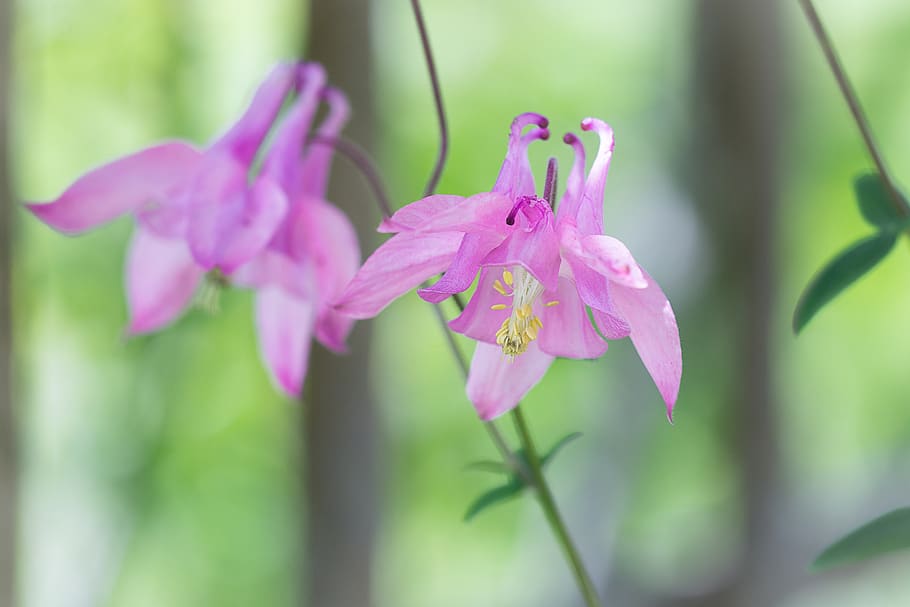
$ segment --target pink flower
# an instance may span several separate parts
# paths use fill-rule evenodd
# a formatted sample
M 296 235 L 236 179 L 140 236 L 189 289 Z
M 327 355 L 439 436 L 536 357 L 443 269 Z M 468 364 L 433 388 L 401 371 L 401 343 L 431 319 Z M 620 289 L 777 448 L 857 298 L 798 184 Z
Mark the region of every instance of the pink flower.
M 130 320 L 128 332 L 134 334 L 154 331 L 172 322 L 190 304 L 205 272 L 214 269 L 228 276 L 266 246 L 287 211 L 287 197 L 271 177 L 260 175 L 250 186 L 249 175 L 254 161 L 289 92 L 302 85 L 301 96 L 311 96 L 315 100 L 326 79 L 320 66 L 283 64 L 276 67 L 257 90 L 245 114 L 225 133 L 202 152 L 182 140 L 161 143 L 124 157 L 86 173 L 65 190 L 55 201 L 27 206 L 42 221 L 65 234 L 77 234 L 96 227 L 127 213 L 135 216 L 137 223 L 127 260 L 126 277 Z
M 604 122 L 590 118 L 582 121 L 582 130 L 595 130 L 601 138 L 600 149 L 586 178 L 584 148 L 573 134 L 564 139 L 574 147 L 576 158 L 556 217 L 547 201 L 537 197 L 526 149 L 531 141 L 549 138 L 546 118 L 531 113 L 518 116 L 512 124 L 507 155 L 493 190 L 470 197 L 430 196 L 406 206 L 380 225 L 380 231 L 398 232 L 369 257 L 337 303 L 338 309 L 358 319 L 376 315 L 394 299 L 439 272 L 446 272 L 434 285 L 417 291 L 424 300 L 437 302 L 467 289 L 479 274 L 477 287 L 462 314 L 449 323 L 451 328 L 478 341 L 467 384 L 468 396 L 483 419 L 491 419 L 511 409 L 543 376 L 555 357 L 597 358 L 607 351 L 607 340 L 629 336 L 664 399 L 669 417 L 676 400 L 681 372 L 681 355 L 675 318 L 667 298 L 619 240 L 603 234 L 602 198 L 613 147 L 612 131 Z M 597 328 L 588 320 L 589 307 Z
M 234 277 L 235 283 L 256 288 L 256 321 L 262 355 L 275 383 L 289 395 L 299 396 L 304 381 L 311 342 L 313 337 L 331 351 L 345 352 L 345 341 L 354 321 L 328 305 L 337 297 L 356 272 L 361 260 L 356 232 L 345 214 L 325 199 L 333 149 L 327 145 L 310 143 L 300 156 L 319 100 L 301 96 L 285 119 L 263 164 L 262 175 L 274 181 L 287 194 L 288 212 L 267 246 L 249 263 L 238 270 Z M 329 112 L 316 133 L 324 139 L 332 139 L 338 136 L 349 116 L 349 106 L 343 93 L 327 87 L 321 94 L 329 106 Z

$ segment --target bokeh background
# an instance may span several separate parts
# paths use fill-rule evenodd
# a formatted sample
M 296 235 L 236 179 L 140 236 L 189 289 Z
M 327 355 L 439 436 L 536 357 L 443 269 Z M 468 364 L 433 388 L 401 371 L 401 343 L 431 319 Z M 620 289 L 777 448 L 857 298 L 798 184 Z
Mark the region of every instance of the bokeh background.
M 131 227 L 127 218 L 80 238 L 61 237 L 30 217 L 20 202 L 52 198 L 85 169 L 158 140 L 179 137 L 203 144 L 238 115 L 259 79 L 277 60 L 304 55 L 327 63 L 331 79 L 351 93 L 356 111 L 348 135 L 371 148 L 397 206 L 418 198 L 437 151 L 438 135 L 426 71 L 408 2 L 401 0 L 221 0 L 3 0 L 1 111 L 7 144 L 3 172 L 0 377 L 0 605 L 39 607 L 339 606 L 426 607 L 580 604 L 571 576 L 536 504 L 527 496 L 462 522 L 468 503 L 499 480 L 464 466 L 496 454 L 470 406 L 431 309 L 410 293 L 376 320 L 358 325 L 348 358 L 317 353 L 303 403 L 287 401 L 272 388 L 256 354 L 250 292 L 226 291 L 217 315 L 194 310 L 169 329 L 148 337 L 124 339 L 123 258 Z M 612 123 L 618 140 L 606 196 L 608 232 L 623 240 L 669 295 L 678 316 L 685 370 L 674 427 L 666 423 L 658 394 L 627 341 L 614 343 L 605 357 L 595 362 L 559 361 L 523 405 L 539 444 L 545 448 L 570 431 L 584 432 L 548 469 L 553 491 L 607 604 L 627 606 L 889 606 L 910 604 L 910 556 L 898 555 L 855 568 L 813 576 L 806 567 L 829 541 L 873 516 L 910 501 L 910 339 L 910 256 L 905 246 L 818 316 L 797 340 L 789 331 L 793 303 L 813 272 L 845 245 L 869 233 L 852 200 L 851 179 L 872 165 L 797 3 L 710 0 L 635 2 L 612 0 L 425 0 L 451 128 L 451 154 L 439 191 L 466 194 L 489 189 L 500 169 L 510 119 L 525 110 L 545 113 L 556 137 L 531 149 L 540 177 L 549 154 L 567 169 L 570 158 L 559 136 L 590 114 Z M 822 0 L 817 4 L 866 107 L 887 159 L 899 178 L 910 179 L 910 5 L 901 0 L 850 3 Z M 378 213 L 355 169 L 338 159 L 333 197 L 357 219 L 367 252 L 376 246 Z

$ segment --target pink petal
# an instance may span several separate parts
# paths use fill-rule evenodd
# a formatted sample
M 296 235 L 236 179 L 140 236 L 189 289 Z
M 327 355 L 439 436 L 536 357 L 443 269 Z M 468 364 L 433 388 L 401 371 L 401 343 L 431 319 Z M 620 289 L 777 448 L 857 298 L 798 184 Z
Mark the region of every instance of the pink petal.
M 577 221 L 580 231 L 584 234 L 602 234 L 604 230 L 603 219 L 603 206 L 605 185 L 614 148 L 614 139 L 611 127 L 599 119 L 587 118 L 581 122 L 581 128 L 586 131 L 593 130 L 598 134 L 600 141 L 598 152 L 587 177 L 580 206 L 578 210 Z
M 496 340 L 496 334 L 502 323 L 511 313 L 511 309 L 497 310 L 492 310 L 491 306 L 499 304 L 511 305 L 512 301 L 510 297 L 503 296 L 492 287 L 497 279 L 501 280 L 501 268 L 483 268 L 481 272 L 477 287 L 463 312 L 449 323 L 449 327 L 454 331 L 476 340 L 494 344 Z
M 229 157 L 222 156 L 209 162 L 192 189 L 192 209 L 188 235 L 191 249 L 198 263 L 208 269 L 219 267 L 228 273 L 248 261 L 267 244 L 284 217 L 287 207 L 285 193 L 269 178 L 259 178 L 250 190 L 247 181 L 247 168 Z
M 559 235 L 563 258 L 570 266 L 578 293 L 582 301 L 593 310 L 596 323 L 602 334 L 608 339 L 618 339 L 628 336 L 631 329 L 616 309 L 612 299 L 609 279 L 588 266 L 591 256 L 585 252 L 580 235 L 573 222 L 569 220 L 560 222 Z
M 675 316 L 669 302 L 657 284 L 643 269 L 642 272 L 649 285 L 644 289 L 629 288 L 614 283 L 613 296 L 616 307 L 631 327 L 631 339 L 644 365 L 652 377 L 666 403 L 668 417 L 672 417 L 672 410 L 677 398 L 680 382 L 682 362 L 679 335 Z
M 290 63 L 284 63 L 276 66 L 258 88 L 249 106 L 240 119 L 209 148 L 218 153 L 227 152 L 243 164 L 250 165 L 256 156 L 262 142 L 268 133 L 285 100 L 295 83 L 297 71 L 297 65 Z
M 429 232 L 443 232 L 447 231 L 470 232 L 492 232 L 507 235 L 513 228 L 506 223 L 506 219 L 514 204 L 512 199 L 500 194 L 490 192 L 477 194 L 466 199 L 462 203 L 455 205 L 448 209 L 437 213 L 417 227 L 420 231 Z
M 130 320 L 128 331 L 131 335 L 157 330 L 171 323 L 192 301 L 203 271 L 194 261 L 184 240 L 162 238 L 141 227 L 136 227 L 128 254 L 126 269 L 126 289 Z
M 535 189 L 534 180 L 529 161 L 527 151 L 528 145 L 535 140 L 548 138 L 550 133 L 547 129 L 548 121 L 545 117 L 539 114 L 529 112 L 518 116 L 513 121 L 511 126 L 507 153 L 492 191 L 503 194 L 513 200 L 522 195 L 535 195 Z M 522 130 L 528 126 L 534 127 L 527 133 L 522 136 Z
M 559 245 L 552 223 L 551 212 L 532 229 L 516 229 L 495 249 L 490 252 L 482 261 L 483 265 L 496 265 L 507 266 L 522 265 L 548 290 L 556 290 L 560 263 Z
M 537 309 L 543 325 L 538 334 L 539 348 L 544 352 L 553 356 L 581 359 L 601 357 L 607 350 L 607 344 L 597 333 L 591 324 L 585 307 L 572 281 L 564 277 L 560 277 L 558 293 L 545 292 Z M 551 301 L 559 301 L 556 305 L 546 306 Z
M 284 116 L 270 144 L 262 165 L 261 176 L 269 178 L 286 192 L 289 199 L 294 200 L 303 193 L 300 187 L 302 179 L 301 173 L 304 168 L 302 160 L 302 152 L 312 121 L 319 106 L 319 99 L 325 80 L 324 70 L 317 64 L 307 64 L 303 67 L 309 70 L 299 96 Z
M 648 286 L 640 268 L 625 245 L 617 239 L 606 235 L 592 235 L 581 238 L 581 244 L 586 256 L 587 265 L 613 282 L 631 288 L 644 288 Z
M 353 319 L 330 308 L 329 304 L 337 299 L 357 272 L 361 261 L 359 245 L 355 229 L 345 214 L 338 208 L 323 200 L 312 198 L 299 202 L 296 218 L 292 225 L 291 248 L 292 255 L 303 265 L 307 265 L 314 274 L 318 296 L 318 316 L 316 324 L 316 338 L 328 348 L 337 352 L 345 352 L 345 340 L 353 325 Z
M 355 318 L 368 318 L 376 315 L 394 300 L 430 277 L 446 269 L 451 262 L 463 237 L 460 232 L 447 232 L 426 234 L 418 232 L 403 232 L 393 237 L 377 249 L 364 263 L 335 305 L 339 311 Z
M 310 145 L 300 165 L 299 174 L 299 183 L 295 185 L 295 191 L 311 196 L 324 197 L 326 192 L 331 163 L 335 150 L 331 145 Z M 338 89 L 331 87 L 322 89 L 322 98 L 328 105 L 328 113 L 316 131 L 320 136 L 328 138 L 337 138 L 348 120 L 350 113 L 350 107 L 346 96 Z
M 27 207 L 42 221 L 59 231 L 70 234 L 78 233 L 95 227 L 128 212 L 136 211 L 146 204 L 161 204 L 174 188 L 191 177 L 199 165 L 201 154 L 189 145 L 182 142 L 169 142 L 150 147 L 97 168 L 85 174 L 76 181 L 54 201 L 41 204 L 31 204 Z
M 348 352 L 346 341 L 356 321 L 357 320 L 332 308 L 326 308 L 319 309 L 315 331 L 315 339 L 329 350 L 338 354 L 344 354 Z
M 331 203 L 317 198 L 305 198 L 299 205 L 290 219 L 291 235 L 289 250 L 292 258 L 309 265 L 314 269 L 320 301 L 335 301 L 357 272 L 361 262 L 360 248 L 355 229 L 346 215 Z
M 501 234 L 493 233 L 466 233 L 450 265 L 445 271 L 445 275 L 432 285 L 418 290 L 419 296 L 426 301 L 436 303 L 443 301 L 455 293 L 459 293 L 470 287 L 480 268 L 480 263 L 502 240 Z
M 439 214 L 466 200 L 463 196 L 445 195 L 440 194 L 427 197 L 409 204 L 401 208 L 390 217 L 383 220 L 377 230 L 381 233 L 391 233 L 415 229 L 425 222 Z
M 268 287 L 258 291 L 256 297 L 256 322 L 261 354 L 275 384 L 290 396 L 296 397 L 300 394 L 306 371 L 311 344 L 311 339 L 315 317 L 315 307 L 310 300 L 294 296 L 279 287 Z
M 527 392 L 537 384 L 546 372 L 554 358 L 540 351 L 535 342 L 531 342 L 526 352 L 512 359 L 505 356 L 499 346 L 478 342 L 470 367 L 467 385 L 468 396 L 482 420 L 490 420 L 514 408 Z
M 231 274 L 231 281 L 233 285 L 242 287 L 258 289 L 269 287 L 278 286 L 299 297 L 315 299 L 315 277 L 310 267 L 302 265 L 289 257 L 286 253 L 270 249 L 266 249 L 258 254 L 254 259 L 240 267 Z
M 584 188 L 586 159 L 584 147 L 578 137 L 572 133 L 567 133 L 562 140 L 573 147 L 574 156 L 573 164 L 566 182 L 566 189 L 557 206 L 557 223 L 569 218 L 574 223 L 577 216 Z
M 236 216 L 230 218 L 231 224 L 224 226 L 223 241 L 219 246 L 220 252 L 217 264 L 228 274 L 251 259 L 267 245 L 285 216 L 288 204 L 284 191 L 268 178 L 259 178 L 245 198 L 245 203 Z

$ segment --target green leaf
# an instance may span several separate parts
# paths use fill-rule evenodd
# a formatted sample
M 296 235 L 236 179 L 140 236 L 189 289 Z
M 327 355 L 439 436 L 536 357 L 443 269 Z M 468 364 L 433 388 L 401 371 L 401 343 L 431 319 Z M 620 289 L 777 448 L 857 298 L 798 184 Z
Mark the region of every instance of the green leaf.
M 864 174 L 855 179 L 854 187 L 860 210 L 864 218 L 871 224 L 882 229 L 899 230 L 906 226 L 908 217 L 897 210 L 886 185 L 878 172 Z M 908 207 L 907 200 L 902 194 L 898 193 L 904 206 Z
M 466 466 L 466 470 L 474 470 L 495 473 L 510 474 L 511 472 L 506 464 L 500 461 L 486 460 L 483 460 L 470 463 Z
M 897 232 L 883 231 L 859 241 L 841 253 L 824 267 L 812 280 L 802 294 L 795 310 L 793 321 L 794 332 L 798 333 L 818 311 L 854 282 L 878 264 L 892 250 L 897 238 Z
M 541 461 L 543 466 L 546 466 L 554 458 L 557 453 L 563 449 L 566 445 L 582 436 L 582 432 L 574 432 L 565 436 L 554 444 L 547 453 L 543 456 Z
M 524 488 L 524 485 L 513 480 L 506 484 L 487 491 L 475 500 L 468 509 L 464 517 L 465 522 L 470 521 L 480 513 L 490 507 L 499 504 L 517 497 Z
M 836 542 L 821 553 L 811 566 L 814 571 L 819 571 L 858 562 L 888 553 L 910 548 L 910 507 L 905 507 L 886 514 L 862 526 Z

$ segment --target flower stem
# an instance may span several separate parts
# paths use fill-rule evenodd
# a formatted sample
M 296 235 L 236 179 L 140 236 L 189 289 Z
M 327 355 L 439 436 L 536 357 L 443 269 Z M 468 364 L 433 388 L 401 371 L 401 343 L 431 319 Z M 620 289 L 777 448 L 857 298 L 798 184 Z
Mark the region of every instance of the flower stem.
M 420 6 L 419 0 L 411 0 L 412 7 L 419 33 L 429 73 L 439 125 L 440 135 L 440 142 L 438 154 L 434 169 L 424 189 L 424 197 L 428 196 L 435 192 L 447 157 L 448 147 L 448 132 L 447 123 L 439 81 L 427 31 Z
M 528 429 L 520 410 L 516 407 L 513 414 L 520 439 L 525 452 L 527 465 L 512 452 L 493 421 L 483 422 L 486 429 L 507 466 L 530 487 L 534 488 L 546 517 L 569 563 L 588 607 L 601 607 L 600 600 L 556 506 L 552 493 L 542 472 L 540 460 Z M 442 96 L 428 35 L 418 0 L 410 0 L 413 10 L 429 72 L 440 129 L 440 145 L 436 163 L 424 190 L 424 197 L 431 195 L 435 192 L 446 161 L 448 148 L 448 131 Z M 469 368 L 451 333 L 440 307 L 437 303 L 434 307 L 438 319 L 447 337 L 448 344 L 466 380 Z M 555 198 L 556 163 L 552 158 L 548 167 L 549 197 Z M 463 311 L 465 306 L 456 294 L 453 298 L 458 307 Z
M 871 129 L 863 111 L 858 98 L 851 85 L 829 37 L 811 0 L 800 0 L 808 21 L 813 30 L 857 125 L 860 131 L 867 149 L 888 191 L 890 199 L 895 209 L 901 217 L 910 217 L 910 208 L 897 189 L 872 134 Z
M 552 493 L 544 477 L 541 462 L 520 406 L 512 409 L 512 417 L 529 465 L 534 488 L 541 506 L 553 532 L 557 539 L 571 568 L 580 590 L 588 607 L 600 607 L 601 603 L 593 583 L 582 561 L 559 511 Z
M 311 136 L 309 142 L 313 144 L 330 146 L 346 158 L 360 170 L 372 190 L 384 218 L 390 218 L 392 213 L 388 197 L 378 172 L 368 153 L 354 142 L 338 137 L 332 137 L 316 134 Z

